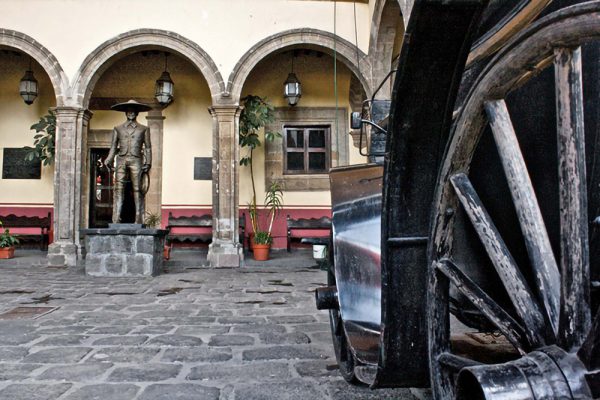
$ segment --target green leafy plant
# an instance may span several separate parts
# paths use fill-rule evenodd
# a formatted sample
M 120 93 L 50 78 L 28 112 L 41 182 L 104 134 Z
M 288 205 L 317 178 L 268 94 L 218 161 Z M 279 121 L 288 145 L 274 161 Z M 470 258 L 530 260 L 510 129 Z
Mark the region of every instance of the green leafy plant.
M 254 238 L 254 243 L 257 244 L 261 245 L 262 244 L 267 245 L 271 245 L 273 240 L 271 236 L 268 232 L 263 231 L 259 231 L 255 233 Z
M 272 183 L 265 195 L 265 202 L 264 209 L 268 211 L 268 220 L 269 222 L 267 231 L 260 229 L 257 216 L 252 217 L 252 210 L 250 213 L 251 220 L 254 218 L 257 227 L 254 231 L 255 234 L 254 239 L 255 244 L 272 244 L 272 238 L 271 234 L 274 220 L 277 215 L 282 210 L 283 202 L 283 193 L 280 187 L 277 183 Z M 256 207 L 254 207 L 254 212 L 257 212 Z
M 47 115 L 41 117 L 39 121 L 31 126 L 30 129 L 35 130 L 35 133 L 33 147 L 28 146 L 24 147 L 28 151 L 25 156 L 25 160 L 32 161 L 38 159 L 42 161 L 43 165 L 49 165 L 53 163 L 55 155 L 56 116 L 53 110 L 49 110 Z
M 255 234 L 254 241 L 259 244 L 270 244 L 272 241 L 271 234 L 272 226 L 276 213 L 272 211 L 274 206 L 278 211 L 281 207 L 282 201 L 282 193 L 281 189 L 277 184 L 273 184 L 266 194 L 265 201 L 265 209 L 269 210 L 270 223 L 267 231 L 261 230 L 258 221 L 259 213 L 257 208 L 253 161 L 254 150 L 262 145 L 259 134 L 260 130 L 270 123 L 274 121 L 274 110 L 273 106 L 269 104 L 267 99 L 252 95 L 249 95 L 242 98 L 241 102 L 243 109 L 240 115 L 240 134 L 239 141 L 240 147 L 246 152 L 240 159 L 240 166 L 248 166 L 250 170 L 252 193 L 252 197 L 248 204 L 250 218 L 253 230 Z M 272 141 L 281 136 L 280 132 L 273 132 L 265 129 L 264 135 L 265 141 Z M 267 233 L 268 239 L 263 239 L 263 233 Z
M 5 229 L 3 233 L 1 234 L 0 235 L 0 248 L 5 248 L 14 246 L 19 243 L 17 236 L 13 235 L 10 234 L 9 229 Z M 0 231 L 2 226 L 2 222 L 0 220 Z
M 160 215 L 156 213 L 146 212 L 146 217 L 144 221 L 144 224 L 149 227 L 154 228 L 159 227 L 161 223 L 161 217 Z

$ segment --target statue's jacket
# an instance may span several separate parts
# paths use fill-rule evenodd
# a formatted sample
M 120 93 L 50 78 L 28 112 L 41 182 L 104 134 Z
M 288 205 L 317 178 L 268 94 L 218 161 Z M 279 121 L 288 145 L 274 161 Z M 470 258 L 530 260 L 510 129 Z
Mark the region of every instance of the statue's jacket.
M 144 164 L 152 165 L 152 155 L 150 137 L 150 133 L 148 127 L 135 122 L 131 123 L 128 121 L 120 125 L 114 127 L 113 131 L 111 148 L 106 160 L 113 160 L 118 146 L 118 156 L 132 156 L 138 158 L 142 158 L 142 151 L 143 149 L 144 160 Z

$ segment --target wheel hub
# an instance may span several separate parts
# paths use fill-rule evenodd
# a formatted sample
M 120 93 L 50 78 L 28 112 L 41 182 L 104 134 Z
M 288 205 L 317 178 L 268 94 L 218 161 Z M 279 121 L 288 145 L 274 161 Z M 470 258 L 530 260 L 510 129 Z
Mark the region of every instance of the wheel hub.
M 556 346 L 548 346 L 532 352 L 521 358 L 504 364 L 482 365 L 463 368 L 458 375 L 457 386 L 457 399 L 482 400 L 501 400 L 555 399 L 570 399 L 591 398 L 591 394 L 585 380 L 585 375 L 588 371 L 575 354 L 568 353 Z

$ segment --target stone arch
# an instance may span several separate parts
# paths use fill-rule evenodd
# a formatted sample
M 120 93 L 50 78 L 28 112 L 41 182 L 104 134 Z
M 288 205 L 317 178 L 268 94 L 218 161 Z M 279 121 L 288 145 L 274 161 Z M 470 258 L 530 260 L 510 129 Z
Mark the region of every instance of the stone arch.
M 48 75 L 54 90 L 56 101 L 56 105 L 59 107 L 64 105 L 66 100 L 66 95 L 68 92 L 69 82 L 67 77 L 55 56 L 44 46 L 29 36 L 13 30 L 7 29 L 0 29 L 0 46 L 5 46 L 20 50 L 29 55 L 38 62 Z
M 279 50 L 298 45 L 308 48 L 317 48 L 336 49 L 337 56 L 353 73 L 359 80 L 367 94 L 371 94 L 371 66 L 366 54 L 361 51 L 352 43 L 329 32 L 313 29 L 302 28 L 284 31 L 265 38 L 256 44 L 243 55 L 234 68 L 229 78 L 227 86 L 227 92 L 231 99 L 235 103 L 239 102 L 243 86 L 249 74 L 259 62 L 269 55 Z M 357 63 L 357 50 L 358 52 L 359 63 Z
M 378 0 L 375 6 L 371 28 L 369 48 L 369 56 L 373 69 L 373 77 L 374 85 L 380 84 L 392 68 L 392 61 L 395 40 L 397 35 L 404 32 L 398 32 L 397 27 L 402 23 L 406 24 L 406 18 L 403 19 L 403 10 L 402 3 L 406 9 L 406 1 L 386 0 Z M 376 96 L 379 98 L 389 98 L 391 90 L 390 85 L 391 81 L 387 81 Z
M 111 66 L 113 62 L 127 55 L 144 50 L 157 49 L 168 49 L 188 60 L 201 72 L 208 84 L 213 102 L 220 97 L 224 89 L 224 83 L 221 75 L 216 65 L 210 56 L 200 46 L 176 33 L 164 30 L 150 29 L 137 29 L 117 36 L 105 42 L 95 49 L 83 62 L 76 74 L 73 83 L 72 101 L 84 108 L 88 107 L 91 95 L 95 85 L 103 73 Z

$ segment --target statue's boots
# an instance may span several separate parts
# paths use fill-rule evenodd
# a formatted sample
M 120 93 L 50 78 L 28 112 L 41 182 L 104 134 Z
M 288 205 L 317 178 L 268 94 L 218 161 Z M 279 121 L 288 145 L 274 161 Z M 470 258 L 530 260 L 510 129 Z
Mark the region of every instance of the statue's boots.
M 145 208 L 143 203 L 144 199 L 144 196 L 138 191 L 134 191 L 133 193 L 136 210 L 136 214 L 135 221 L 136 224 L 143 224 L 144 222 L 144 213 Z

